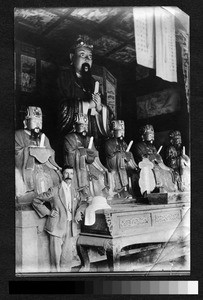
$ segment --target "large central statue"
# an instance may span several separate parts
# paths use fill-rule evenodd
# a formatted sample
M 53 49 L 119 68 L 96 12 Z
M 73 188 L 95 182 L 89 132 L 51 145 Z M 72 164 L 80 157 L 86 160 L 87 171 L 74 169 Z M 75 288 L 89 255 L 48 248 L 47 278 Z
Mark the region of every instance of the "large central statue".
M 98 152 L 95 148 L 94 143 L 87 134 L 88 132 L 88 119 L 87 115 L 81 114 L 77 114 L 75 117 L 74 132 L 66 135 L 64 141 L 64 168 L 69 167 L 73 168 L 76 173 L 77 181 L 77 186 L 75 187 L 80 193 L 81 200 L 88 200 L 88 198 L 96 196 L 103 196 L 108 197 L 108 172 L 106 168 L 101 164 L 98 154 Z
M 102 103 L 102 98 L 99 89 L 99 83 L 95 83 L 95 81 L 91 74 L 93 45 L 87 36 L 79 36 L 70 51 L 70 57 L 71 65 L 61 70 L 58 80 L 60 95 L 58 123 L 59 129 L 62 135 L 63 136 L 73 131 L 74 119 L 75 114 L 79 113 L 87 114 L 88 118 L 88 129 L 89 135 L 94 136 L 95 145 L 98 146 L 102 144 L 102 136 L 107 136 L 109 131 L 109 120 L 113 118 L 113 114 L 107 106 Z

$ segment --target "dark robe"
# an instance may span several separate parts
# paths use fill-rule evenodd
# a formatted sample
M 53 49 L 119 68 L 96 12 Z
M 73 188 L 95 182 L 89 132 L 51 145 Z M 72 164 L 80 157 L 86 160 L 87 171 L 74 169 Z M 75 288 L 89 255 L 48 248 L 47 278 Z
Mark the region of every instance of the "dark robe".
M 25 187 L 26 192 L 34 191 L 39 194 L 46 191 L 50 188 L 54 186 L 58 185 L 61 180 L 60 168 L 55 161 L 55 152 L 51 147 L 48 139 L 45 135 L 44 147 L 30 147 L 36 145 L 35 141 L 31 139 L 31 135 L 30 135 L 24 130 L 19 130 L 15 132 L 15 165 L 19 172 L 22 177 Z
M 97 196 L 101 195 L 106 196 L 104 193 L 105 188 L 108 188 L 107 179 L 107 171 L 100 161 L 96 149 L 93 143 L 92 149 L 88 149 L 90 138 L 77 133 L 70 133 L 65 136 L 64 141 L 64 168 L 69 167 L 73 168 L 76 174 L 77 180 L 77 184 L 76 189 L 81 192 L 81 197 L 84 198 L 91 196 Z
M 76 113 L 85 113 L 82 110 L 82 103 L 90 103 L 92 95 L 94 92 L 95 79 L 91 76 L 91 84 L 92 88 L 87 91 L 81 78 L 77 77 L 73 66 L 61 69 L 58 79 L 59 95 L 58 124 L 58 128 L 63 136 L 73 131 L 74 117 Z M 88 132 L 90 136 L 94 136 L 94 140 L 97 147 L 101 142 L 101 136 L 108 136 L 109 132 L 109 120 L 113 119 L 113 114 L 109 107 L 107 107 L 103 104 L 102 112 L 94 114 L 95 110 L 93 111 L 89 109 L 88 112 L 88 125 L 89 127 Z
M 165 153 L 165 159 L 166 165 L 174 170 L 175 177 L 178 187 L 179 191 L 188 191 L 190 188 L 190 160 L 188 156 L 187 155 L 183 155 L 182 148 L 177 148 L 173 145 L 170 145 L 166 148 Z
M 136 167 L 137 167 L 135 163 L 131 152 L 126 152 L 127 146 L 126 141 L 115 138 L 111 138 L 106 141 L 105 146 L 105 150 L 107 166 L 109 171 L 113 172 L 114 180 L 114 188 L 116 192 L 120 192 L 122 189 L 128 185 L 128 178 L 127 169 L 134 169 L 135 171 Z

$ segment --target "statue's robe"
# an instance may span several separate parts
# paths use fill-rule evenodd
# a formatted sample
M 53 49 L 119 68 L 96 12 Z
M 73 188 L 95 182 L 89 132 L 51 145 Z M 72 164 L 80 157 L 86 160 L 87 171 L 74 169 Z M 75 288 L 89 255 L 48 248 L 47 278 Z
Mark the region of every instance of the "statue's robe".
M 59 97 L 58 124 L 59 129 L 63 136 L 73 131 L 73 127 L 75 114 L 80 113 L 88 114 L 88 134 L 93 136 L 97 147 L 99 144 L 102 136 L 108 136 L 109 132 L 109 121 L 113 118 L 113 114 L 109 107 L 103 104 L 102 105 L 102 109 L 99 113 L 94 109 L 89 109 L 89 104 L 91 100 L 92 96 L 94 92 L 95 81 L 92 76 L 90 86 L 92 87 L 90 91 L 86 91 L 83 83 L 81 78 L 77 77 L 73 66 L 69 67 L 65 67 L 61 69 L 58 77 Z
M 178 186 L 178 189 L 183 192 L 184 191 L 189 191 L 190 189 L 190 160 L 188 156 L 187 155 L 183 155 L 182 151 L 182 147 L 178 149 L 175 146 L 171 145 L 166 148 L 165 153 L 165 159 L 166 165 L 174 170 L 175 175 Z
M 177 191 L 177 185 L 175 181 L 174 172 L 166 166 L 163 162 L 161 155 L 157 153 L 156 147 L 152 144 L 149 144 L 144 142 L 140 142 L 135 145 L 135 153 L 134 158 L 135 156 L 135 160 L 138 164 L 143 158 L 147 158 L 152 162 L 153 162 L 154 166 L 152 170 L 154 173 L 156 185 L 156 187 L 160 187 L 164 189 L 165 192 L 173 192 Z
M 44 147 L 34 147 L 37 146 L 35 141 L 31 139 L 31 135 L 25 130 L 17 130 L 15 133 L 15 168 L 16 166 L 18 176 L 21 176 L 25 186 L 25 192 L 35 191 L 38 194 L 46 191 L 50 188 L 54 186 L 58 185 L 61 180 L 60 168 L 55 161 L 55 152 L 51 147 L 48 139 L 45 135 L 44 143 Z
M 108 189 L 108 177 L 107 170 L 101 163 L 93 142 L 92 148 L 93 152 L 88 147 L 90 139 L 88 136 L 83 136 L 80 134 L 74 133 L 70 133 L 65 136 L 64 143 L 64 167 L 70 167 L 74 169 L 76 174 L 77 179 L 77 183 L 76 189 L 81 193 L 81 197 L 97 196 L 102 195 L 107 196 L 106 192 Z
M 120 192 L 123 188 L 127 186 L 129 182 L 128 178 L 127 169 L 133 169 L 135 170 L 137 166 L 136 165 L 133 158 L 132 154 L 128 151 L 128 157 L 126 153 L 127 146 L 126 141 L 115 138 L 111 138 L 107 140 L 106 141 L 105 146 L 105 150 L 107 166 L 108 170 L 113 173 L 114 179 L 114 188 L 116 192 Z

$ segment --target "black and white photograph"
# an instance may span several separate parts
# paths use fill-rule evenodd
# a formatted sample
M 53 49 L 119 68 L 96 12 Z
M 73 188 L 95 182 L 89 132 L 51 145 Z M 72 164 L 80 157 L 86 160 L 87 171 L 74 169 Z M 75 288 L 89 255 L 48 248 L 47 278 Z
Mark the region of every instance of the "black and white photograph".
M 31 8 L 14 7 L 14 62 L 15 180 L 15 275 L 56 275 L 57 276 L 77 274 L 130 274 L 141 276 L 160 275 L 190 275 L 191 268 L 190 251 L 191 166 L 190 105 L 190 16 L 177 6 L 142 6 L 78 7 L 51 7 Z

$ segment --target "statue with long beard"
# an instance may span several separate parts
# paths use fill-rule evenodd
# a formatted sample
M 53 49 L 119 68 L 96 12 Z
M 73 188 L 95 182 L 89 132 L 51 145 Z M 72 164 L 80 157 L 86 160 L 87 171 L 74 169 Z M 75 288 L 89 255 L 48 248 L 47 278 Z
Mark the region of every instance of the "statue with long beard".
M 49 140 L 43 132 L 42 134 L 42 113 L 41 108 L 32 106 L 27 108 L 27 112 L 24 121 L 24 129 L 17 130 L 15 133 L 15 157 L 16 179 L 16 195 L 19 200 L 21 196 L 28 197 L 32 194 L 33 196 L 45 192 L 50 188 L 54 186 L 58 185 L 61 180 L 61 175 L 60 168 L 55 161 L 55 154 L 54 150 L 50 146 Z M 33 199 L 31 197 L 30 201 Z

